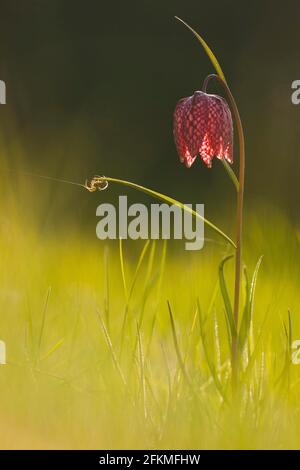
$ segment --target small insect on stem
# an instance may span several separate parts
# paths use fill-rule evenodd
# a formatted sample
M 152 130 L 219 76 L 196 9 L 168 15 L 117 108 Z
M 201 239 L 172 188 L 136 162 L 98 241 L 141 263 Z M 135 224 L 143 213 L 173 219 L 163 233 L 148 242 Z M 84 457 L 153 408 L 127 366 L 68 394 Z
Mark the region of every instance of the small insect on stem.
M 107 189 L 108 185 L 108 181 L 102 178 L 106 178 L 104 176 L 100 176 L 96 175 L 90 180 L 86 180 L 84 186 L 89 192 L 103 191 L 103 190 Z

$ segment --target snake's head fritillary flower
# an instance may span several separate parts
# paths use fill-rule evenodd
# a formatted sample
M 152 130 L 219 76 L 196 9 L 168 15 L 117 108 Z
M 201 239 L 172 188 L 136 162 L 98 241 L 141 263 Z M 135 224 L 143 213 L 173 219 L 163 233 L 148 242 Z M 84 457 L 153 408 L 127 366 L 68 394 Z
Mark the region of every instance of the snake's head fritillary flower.
M 222 97 L 205 93 L 201 91 L 196 91 L 193 96 L 187 97 L 180 100 L 177 104 L 174 114 L 174 125 L 173 129 L 175 142 L 180 159 L 189 169 L 198 155 L 199 155 L 207 166 L 211 168 L 213 156 L 219 159 L 224 159 L 230 163 L 233 163 L 233 127 L 231 113 L 229 107 L 226 102 Z

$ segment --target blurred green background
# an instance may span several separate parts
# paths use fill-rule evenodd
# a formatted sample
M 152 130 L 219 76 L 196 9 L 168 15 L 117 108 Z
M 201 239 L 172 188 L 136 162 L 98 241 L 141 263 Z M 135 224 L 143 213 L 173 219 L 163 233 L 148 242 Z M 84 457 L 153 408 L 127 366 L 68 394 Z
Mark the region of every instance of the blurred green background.
M 97 173 L 136 181 L 187 202 L 206 202 L 206 213 L 215 219 L 234 209 L 234 193 L 221 165 L 216 160 L 212 171 L 197 161 L 190 171 L 180 165 L 172 138 L 172 114 L 177 100 L 201 88 L 205 76 L 214 70 L 193 36 L 174 19 L 174 14 L 182 17 L 203 35 L 218 57 L 239 106 L 246 134 L 247 167 L 246 182 L 246 207 L 267 212 L 273 206 L 299 227 L 299 129 L 300 107 L 291 104 L 291 82 L 300 77 L 299 49 L 299 3 L 276 1 L 228 1 L 216 2 L 167 0 L 163 2 L 141 0 L 122 2 L 51 0 L 0 0 L 0 78 L 7 84 L 7 105 L 0 107 L 0 139 L 2 178 L 1 198 L 7 197 L 9 188 L 18 199 L 21 212 L 43 211 L 41 221 L 48 230 L 73 222 L 79 231 L 95 224 L 95 208 L 101 200 L 115 199 L 124 188 L 115 188 L 92 197 L 75 188 L 21 176 L 20 172 L 27 171 L 81 182 Z M 211 84 L 211 92 L 222 91 Z M 17 173 L 5 174 L 6 167 Z M 134 200 L 141 200 L 141 196 L 133 194 Z

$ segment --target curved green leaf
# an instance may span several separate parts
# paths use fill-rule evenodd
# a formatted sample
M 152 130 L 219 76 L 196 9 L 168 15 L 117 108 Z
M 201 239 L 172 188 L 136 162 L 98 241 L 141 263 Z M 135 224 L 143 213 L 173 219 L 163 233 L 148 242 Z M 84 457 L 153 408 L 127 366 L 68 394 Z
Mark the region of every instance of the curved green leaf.
M 234 185 L 237 192 L 239 191 L 239 183 L 238 179 L 233 170 L 229 164 L 225 159 L 222 159 L 221 161 L 227 173 Z
M 227 322 L 228 322 L 231 339 L 236 336 L 237 333 L 231 304 L 227 288 L 224 273 L 224 266 L 227 261 L 233 257 L 233 255 L 229 255 L 222 260 L 219 266 L 219 278 L 221 293 L 223 298 Z
M 218 74 L 223 81 L 226 82 L 225 76 L 219 63 L 216 57 L 208 45 L 202 37 L 190 26 L 183 20 L 175 15 L 175 18 L 185 25 L 194 35 L 198 40 L 200 42 Z
M 239 345 L 242 350 L 244 346 L 249 333 L 252 318 L 254 302 L 254 297 L 257 279 L 259 269 L 263 258 L 263 254 L 258 260 L 253 274 L 250 287 L 249 285 L 247 273 L 246 269 L 244 270 L 246 285 L 246 300 L 240 329 L 239 334 Z
M 246 293 L 246 297 L 245 304 L 243 312 L 241 324 L 239 332 L 239 344 L 241 351 L 243 350 L 246 340 L 248 336 L 251 323 L 251 319 L 250 298 L 250 289 L 247 270 L 245 266 L 244 270 L 245 286 Z
M 113 182 L 132 188 L 145 193 L 157 199 L 159 199 L 171 205 L 175 205 L 196 217 L 199 218 L 207 225 L 229 243 L 232 247 L 236 248 L 236 245 L 233 240 L 220 229 L 215 225 L 207 219 L 201 216 L 200 214 L 184 204 L 170 197 L 158 192 L 132 182 L 115 178 L 107 177 L 102 177 L 94 177 L 93 182 L 96 183 L 100 183 L 104 181 Z
M 202 316 L 201 311 L 199 300 L 198 298 L 197 301 L 197 311 L 199 320 L 200 332 L 202 342 L 202 346 L 204 351 L 205 358 L 211 374 L 216 387 L 223 399 L 227 402 L 226 394 L 225 393 L 223 389 L 223 387 L 219 379 L 217 371 L 215 366 L 208 351 L 205 338 L 204 328 L 204 324 Z

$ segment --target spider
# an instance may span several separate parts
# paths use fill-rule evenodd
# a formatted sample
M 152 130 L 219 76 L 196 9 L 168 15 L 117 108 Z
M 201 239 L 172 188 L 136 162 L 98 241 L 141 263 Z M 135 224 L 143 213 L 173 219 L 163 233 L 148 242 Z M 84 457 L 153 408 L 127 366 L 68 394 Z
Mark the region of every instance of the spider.
M 100 191 L 105 190 L 108 186 L 108 181 L 106 181 L 104 176 L 95 175 L 90 181 L 88 180 L 85 181 L 84 187 L 90 192 Z

